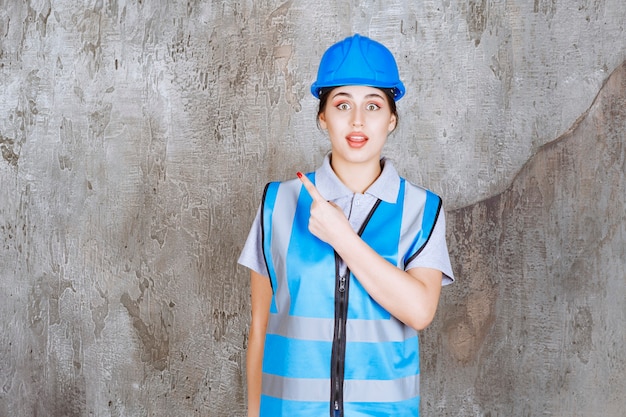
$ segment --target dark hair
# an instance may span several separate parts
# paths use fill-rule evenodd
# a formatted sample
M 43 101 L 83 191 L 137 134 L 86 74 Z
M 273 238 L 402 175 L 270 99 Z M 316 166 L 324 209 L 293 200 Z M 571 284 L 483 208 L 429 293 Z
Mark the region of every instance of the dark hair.
M 326 87 L 319 90 L 319 103 L 316 121 L 319 128 L 319 117 L 324 111 L 329 97 L 329 93 L 336 87 Z M 379 90 L 383 91 L 385 94 L 390 107 L 391 114 L 395 116 L 396 120 L 396 128 L 399 120 L 396 103 L 394 99 L 394 90 L 386 88 L 379 88 Z

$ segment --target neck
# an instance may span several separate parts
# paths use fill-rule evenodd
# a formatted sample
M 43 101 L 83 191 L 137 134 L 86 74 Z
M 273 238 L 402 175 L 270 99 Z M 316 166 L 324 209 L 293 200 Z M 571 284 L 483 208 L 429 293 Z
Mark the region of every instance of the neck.
M 333 170 L 338 177 L 349 189 L 355 193 L 364 193 L 379 176 L 382 170 L 379 160 L 375 160 L 369 163 L 352 163 L 345 161 L 334 161 L 331 154 L 331 166 Z

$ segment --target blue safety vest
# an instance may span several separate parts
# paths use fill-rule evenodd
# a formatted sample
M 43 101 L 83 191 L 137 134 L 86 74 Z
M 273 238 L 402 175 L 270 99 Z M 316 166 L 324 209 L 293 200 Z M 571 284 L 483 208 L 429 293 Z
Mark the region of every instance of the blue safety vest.
M 261 405 L 261 417 L 323 416 L 340 417 L 375 416 L 419 416 L 419 349 L 417 332 L 394 317 L 371 298 L 351 272 L 340 275 L 337 256 L 333 248 L 310 233 L 308 227 L 312 199 L 298 179 L 292 181 L 269 183 L 264 192 L 262 208 L 262 229 L 263 251 L 273 291 L 264 350 Z M 389 262 L 403 269 L 422 249 L 428 241 L 441 208 L 441 199 L 436 195 L 401 179 L 397 201 L 393 204 L 378 200 L 359 232 L 363 240 Z M 315 183 L 314 173 L 306 175 Z

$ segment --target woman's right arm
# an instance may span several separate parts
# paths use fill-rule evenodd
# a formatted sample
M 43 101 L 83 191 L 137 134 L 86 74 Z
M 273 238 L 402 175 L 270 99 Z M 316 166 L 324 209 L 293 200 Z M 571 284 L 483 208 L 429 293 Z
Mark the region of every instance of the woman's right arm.
M 251 271 L 251 311 L 252 315 L 248 343 L 246 368 L 247 372 L 248 404 L 248 417 L 258 417 L 260 405 L 263 355 L 266 331 L 269 315 L 270 306 L 272 298 L 272 290 L 269 278 L 262 275 L 254 271 Z

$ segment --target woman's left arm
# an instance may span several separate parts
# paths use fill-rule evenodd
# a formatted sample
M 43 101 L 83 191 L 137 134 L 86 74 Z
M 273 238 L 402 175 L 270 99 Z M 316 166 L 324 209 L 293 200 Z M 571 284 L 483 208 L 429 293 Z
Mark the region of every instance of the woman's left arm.
M 309 229 L 315 236 L 331 245 L 346 263 L 352 272 L 370 295 L 374 299 L 393 316 L 416 330 L 422 330 L 430 324 L 436 312 L 442 285 L 442 272 L 435 269 L 417 267 L 405 271 L 390 263 L 377 253 L 354 231 L 340 208 L 334 204 L 326 201 L 306 176 L 301 176 L 301 181 L 313 199 L 309 222 Z
M 329 242 L 346 263 L 352 272 L 370 295 L 374 299 L 391 314 L 407 325 L 417 330 L 421 330 L 425 328 L 432 322 L 438 305 L 442 282 L 442 272 L 435 269 L 418 267 L 405 271 L 391 264 L 377 253 L 353 231 L 333 241 Z

